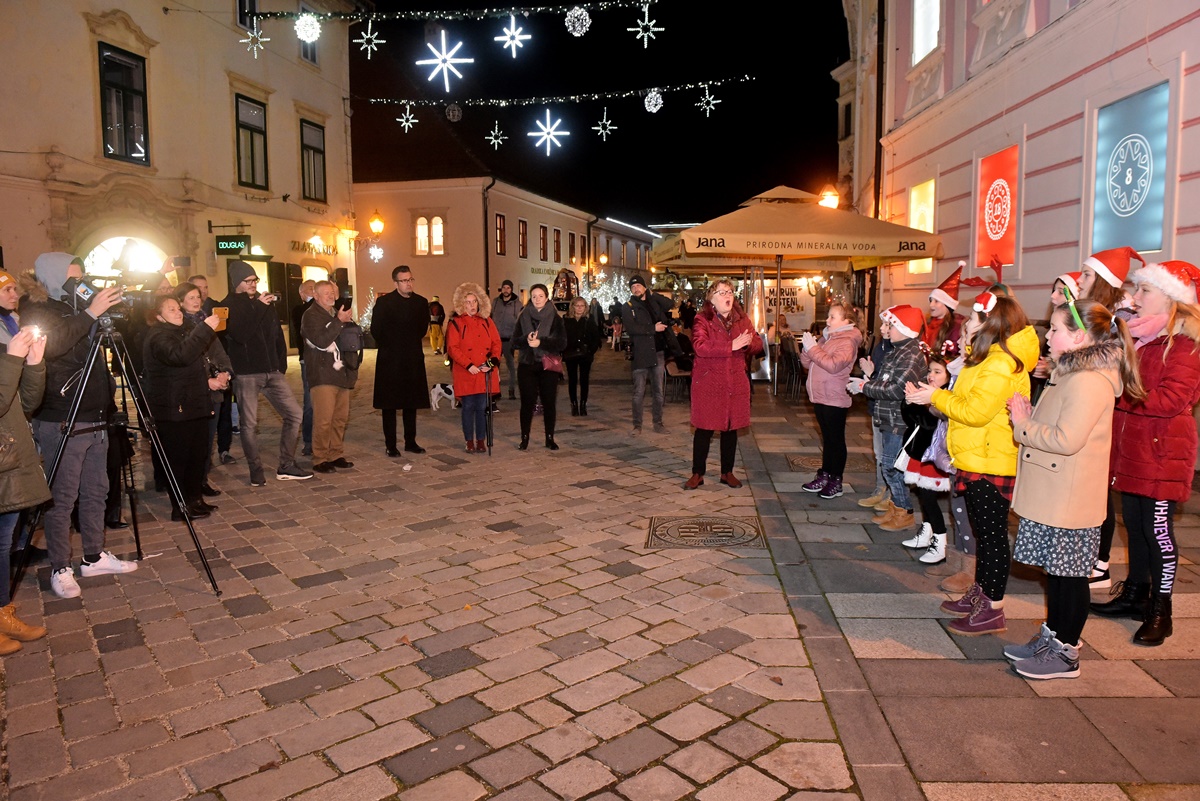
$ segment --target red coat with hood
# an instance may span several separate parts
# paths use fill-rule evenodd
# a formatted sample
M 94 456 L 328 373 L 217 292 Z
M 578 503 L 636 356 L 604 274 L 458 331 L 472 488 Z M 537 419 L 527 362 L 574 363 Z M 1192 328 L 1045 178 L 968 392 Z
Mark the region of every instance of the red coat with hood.
M 1197 453 L 1197 428 L 1191 412 L 1200 397 L 1200 355 L 1193 340 L 1184 334 L 1174 334 L 1173 344 L 1164 364 L 1168 336 L 1161 336 L 1139 348 L 1139 371 L 1147 396 L 1142 402 L 1132 402 L 1126 397 L 1120 398 L 1114 411 L 1110 468 L 1113 489 L 1158 500 L 1182 502 L 1189 499 Z
M 488 358 L 498 360 L 501 355 L 501 343 L 498 329 L 490 317 L 491 300 L 480 285 L 468 282 L 461 285 L 454 291 L 453 304 L 456 314 L 446 326 L 446 349 L 452 363 L 453 386 L 456 397 L 487 393 L 486 377 L 484 373 L 473 374 L 468 370 L 472 365 L 479 366 Z M 464 303 L 465 297 L 473 293 L 480 303 L 476 315 L 468 315 Z M 491 391 L 498 392 L 500 385 L 498 374 L 493 370 L 491 374 Z
M 717 431 L 736 430 L 750 425 L 750 385 L 748 373 L 748 358 L 763 353 L 762 339 L 755 331 L 750 320 L 736 301 L 728 319 L 728 326 L 720 319 L 711 303 L 707 302 L 694 320 L 692 331 L 695 354 L 691 390 L 691 422 L 696 428 Z M 749 347 L 734 353 L 731 342 L 744 332 L 753 334 Z

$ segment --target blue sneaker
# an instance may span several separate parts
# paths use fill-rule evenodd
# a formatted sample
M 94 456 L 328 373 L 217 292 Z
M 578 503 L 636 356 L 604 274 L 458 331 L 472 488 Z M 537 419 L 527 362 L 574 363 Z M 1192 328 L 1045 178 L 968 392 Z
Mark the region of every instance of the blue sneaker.
M 1056 636 L 1055 632 L 1051 630 L 1043 623 L 1038 634 L 1033 637 L 1029 642 L 1023 645 L 1014 645 L 1004 646 L 1003 655 L 1014 662 L 1031 658 L 1048 646 Z
M 1080 672 L 1079 667 L 1078 648 L 1065 644 L 1055 638 L 1051 638 L 1048 646 L 1030 658 L 1015 662 L 1013 668 L 1020 675 L 1030 679 L 1043 680 L 1078 677 Z

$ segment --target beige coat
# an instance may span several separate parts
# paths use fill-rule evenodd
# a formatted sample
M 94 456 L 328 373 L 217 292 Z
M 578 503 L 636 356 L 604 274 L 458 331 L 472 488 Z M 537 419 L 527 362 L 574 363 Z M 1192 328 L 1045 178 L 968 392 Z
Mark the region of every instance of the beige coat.
M 1121 348 L 1117 343 L 1104 343 L 1069 352 L 1060 358 L 1030 420 L 1014 428 L 1014 438 L 1021 445 L 1012 508 L 1021 517 L 1056 528 L 1077 529 L 1099 526 L 1105 518 L 1108 487 L 1108 470 L 1114 404 L 1123 391 L 1119 371 Z

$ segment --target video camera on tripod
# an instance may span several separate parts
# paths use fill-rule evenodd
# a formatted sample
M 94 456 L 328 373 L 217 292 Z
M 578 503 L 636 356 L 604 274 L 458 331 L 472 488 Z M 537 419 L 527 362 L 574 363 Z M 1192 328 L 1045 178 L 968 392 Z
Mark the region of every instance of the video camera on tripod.
M 151 306 L 154 292 L 162 282 L 163 276 L 158 273 L 136 273 L 130 272 L 107 276 L 86 275 L 68 278 L 63 284 L 63 289 L 66 293 L 65 301 L 77 312 L 85 310 L 100 291 L 115 286 L 121 289 L 121 300 L 106 311 L 99 319 L 118 320 L 128 320 L 136 305 Z

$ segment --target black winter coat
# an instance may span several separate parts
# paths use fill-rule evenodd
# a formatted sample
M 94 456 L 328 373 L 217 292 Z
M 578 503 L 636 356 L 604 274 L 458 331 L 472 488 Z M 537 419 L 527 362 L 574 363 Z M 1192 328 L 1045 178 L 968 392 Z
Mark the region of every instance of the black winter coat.
M 66 420 L 83 373 L 91 340 L 89 335 L 97 321 L 85 312 L 76 312 L 66 303 L 56 300 L 31 301 L 27 296 L 20 304 L 21 323 L 25 326 L 37 325 L 46 336 L 45 358 L 47 371 L 45 391 L 41 405 L 34 415 L 37 420 L 57 422 Z M 101 355 L 97 359 L 82 398 L 76 422 L 96 422 L 105 420 L 115 392 L 115 382 Z
M 220 305 L 229 309 L 224 342 L 226 351 L 236 375 L 261 374 L 275 372 L 285 373 L 287 368 L 287 347 L 274 305 L 267 305 L 245 293 L 232 293 Z
M 599 329 L 593 319 L 589 315 L 579 319 L 568 317 L 563 319 L 567 340 L 567 344 L 563 354 L 563 359 L 580 359 L 592 356 L 599 349 L 601 337 Z
M 632 297 L 620 307 L 620 317 L 630 338 L 633 370 L 653 368 L 657 365 L 657 351 L 664 351 L 674 354 L 680 350 L 670 325 L 670 310 L 673 302 L 664 296 L 649 291 L 640 299 Z M 668 326 L 665 332 L 657 332 L 654 326 L 660 322 Z
M 429 408 L 430 404 L 422 341 L 428 330 L 430 318 L 428 300 L 415 292 L 405 298 L 396 290 L 378 298 L 373 310 L 370 332 L 378 347 L 374 388 L 373 407 L 379 409 L 418 409 Z
M 932 407 L 920 404 L 912 404 L 905 402 L 901 409 L 902 417 L 906 425 L 904 436 L 904 449 L 908 456 L 920 462 L 932 441 L 933 436 L 940 419 L 932 411 Z
M 204 355 L 215 334 L 207 325 L 187 326 L 160 322 L 150 328 L 145 338 L 143 359 L 145 376 L 143 382 L 147 402 L 153 415 L 159 420 L 182 421 L 212 417 L 214 407 L 208 385 L 208 370 Z

